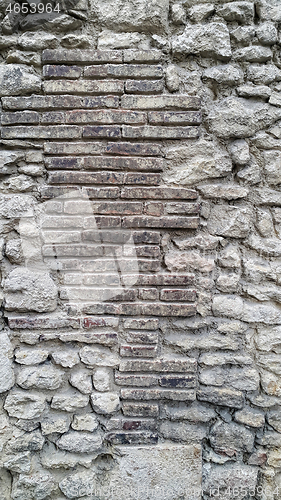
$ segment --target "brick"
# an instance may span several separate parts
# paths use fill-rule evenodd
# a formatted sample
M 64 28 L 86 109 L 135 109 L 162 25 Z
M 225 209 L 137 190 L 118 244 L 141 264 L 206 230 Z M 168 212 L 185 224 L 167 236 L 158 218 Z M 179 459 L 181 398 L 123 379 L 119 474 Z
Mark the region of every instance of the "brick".
M 79 123 L 85 123 L 89 124 L 93 123 L 100 124 L 120 124 L 124 123 L 133 124 L 145 124 L 147 121 L 147 117 L 146 113 L 136 111 L 114 110 L 75 110 L 66 113 L 66 123 L 72 124 Z
M 145 203 L 144 209 L 144 213 L 147 215 L 150 215 L 160 217 L 158 216 L 164 215 L 164 204 L 162 203 L 157 202 L 153 202 L 149 201 L 151 202 Z
M 135 419 L 111 418 L 108 422 L 106 428 L 108 430 L 118 430 L 116 429 L 125 430 L 156 430 L 156 423 L 154 419 L 145 419 L 141 420 L 139 419 Z
M 4 109 L 17 110 L 28 110 L 32 109 L 39 110 L 61 109 L 86 108 L 102 108 L 106 107 L 111 108 L 117 108 L 119 105 L 119 98 L 116 96 L 106 96 L 84 97 L 65 95 L 56 95 L 54 96 L 41 96 L 19 97 L 14 97 L 2 98 L 2 105 Z
M 159 260 L 140 260 L 139 258 L 138 262 L 139 272 L 157 272 L 159 271 L 161 266 Z M 133 313 L 131 310 L 129 313 L 129 309 L 124 305 L 124 314 L 132 315 Z M 142 315 L 146 313 L 141 312 Z
M 138 202 L 104 202 L 102 203 L 93 203 L 93 213 L 102 214 L 116 215 L 133 214 L 142 214 L 142 203 Z
M 71 192 L 73 196 L 76 191 L 77 195 L 77 199 L 81 197 L 81 193 L 78 187 L 68 186 L 60 187 L 62 186 L 50 186 L 48 187 L 42 187 L 40 190 L 40 195 L 42 199 L 49 199 L 56 198 L 62 196 Z
M 179 95 L 173 96 L 169 95 L 153 96 L 130 96 L 126 95 L 121 97 L 121 106 L 126 109 L 145 109 L 149 110 L 164 109 L 165 111 L 170 109 L 191 110 L 200 110 L 200 99 L 197 97 L 185 95 Z
M 166 400 L 181 401 L 190 402 L 196 400 L 196 395 L 195 390 L 181 390 L 159 389 L 121 389 L 121 399 L 125 399 L 141 401 L 154 400 Z
M 69 142 L 65 143 L 61 142 L 45 142 L 44 145 L 44 154 L 61 155 L 75 155 L 99 154 L 105 152 L 105 144 L 100 142 L 73 142 L 69 143 Z
M 129 174 L 125 174 L 124 184 L 133 184 L 150 185 L 154 185 L 160 184 L 161 180 L 161 175 L 159 174 L 147 173 L 127 173 Z
M 141 432 L 120 432 L 110 433 L 105 435 L 105 440 L 114 445 L 134 445 L 143 444 L 141 445 L 157 444 L 158 440 L 158 435 L 143 431 Z
M 70 328 L 79 329 L 80 325 L 80 318 L 57 318 L 43 317 L 45 318 L 35 317 L 32 318 L 28 317 L 12 317 L 8 319 L 8 324 L 11 329 L 51 329 Z
M 82 73 L 82 69 L 80 67 L 76 66 L 54 65 L 44 65 L 43 68 L 43 77 L 48 78 L 63 78 L 76 79 L 80 77 Z
M 140 216 L 130 217 L 131 216 L 122 218 L 122 227 L 127 228 L 143 227 L 152 228 L 197 228 L 199 224 L 199 218 L 195 217 L 170 217 L 166 216 L 162 217 Z
M 140 275 L 138 280 L 138 284 L 141 285 L 168 286 L 194 286 L 195 282 L 195 276 L 191 274 L 181 275 L 159 274 L 155 276 L 144 276 Z
M 157 354 L 157 348 L 156 346 L 148 345 L 133 345 L 135 346 L 127 345 L 124 345 L 120 346 L 120 356 L 125 357 L 134 357 L 151 358 L 155 357 Z
M 196 360 L 193 358 L 183 359 L 168 360 L 170 359 L 159 359 L 151 361 L 145 360 L 126 360 L 128 361 L 121 360 L 119 368 L 120 372 L 145 372 L 154 373 L 152 372 L 160 373 L 164 372 L 179 373 L 195 373 L 196 369 Z
M 121 130 L 119 126 L 115 125 L 111 125 L 107 126 L 91 126 L 83 127 L 83 134 L 82 132 L 83 137 L 90 138 L 120 138 L 121 136 Z
M 124 327 L 125 329 L 148 330 L 155 330 L 159 328 L 159 320 L 154 318 L 151 318 L 147 319 L 128 319 L 124 320 Z
M 153 386 L 158 385 L 158 376 L 154 375 L 135 375 L 121 374 L 117 371 L 115 371 L 115 382 L 117 385 L 126 386 L 145 387 L 149 387 Z
M 119 106 L 119 97 L 117 96 L 96 96 L 94 97 L 88 97 L 82 98 L 82 106 L 76 106 L 81 108 L 81 107 L 93 109 L 94 108 L 118 108 Z
M 146 231 L 134 231 L 133 234 L 134 243 L 136 244 L 145 243 L 155 244 L 159 244 L 161 239 L 160 234 L 159 232 L 149 231 L 144 230 Z
M 97 198 L 102 199 L 106 198 L 106 199 L 110 198 L 115 199 L 119 197 L 120 195 L 120 189 L 117 187 L 101 187 L 99 188 L 87 188 L 87 193 L 90 199 L 95 199 Z
M 152 50 L 154 49 L 147 50 L 143 50 L 128 49 L 124 50 L 124 62 L 127 63 L 135 63 L 133 62 L 140 63 L 144 62 L 149 63 L 155 63 L 161 61 L 162 57 L 162 52 L 159 50 Z
M 196 300 L 196 292 L 195 290 L 191 290 L 173 289 L 175 290 L 169 289 L 165 289 L 160 291 L 160 300 L 167 301 L 190 301 L 192 302 Z
M 47 216 L 42 220 L 41 227 L 44 228 L 49 228 L 53 229 L 58 228 L 58 229 L 75 228 L 79 228 L 83 226 L 83 217 L 60 216 L 59 216 Z
M 196 384 L 195 378 L 196 377 L 192 375 L 188 376 L 183 376 L 179 375 L 175 376 L 169 375 L 165 375 L 167 376 L 161 376 L 159 379 L 159 383 L 161 387 L 170 388 L 194 388 Z
M 139 332 L 129 331 L 131 332 L 127 332 L 125 336 L 128 343 L 151 344 L 157 344 L 158 340 L 158 333 L 156 332 L 149 332 L 143 331 Z
M 73 50 L 65 49 L 61 49 L 57 50 L 44 50 L 42 53 L 42 63 L 89 63 L 93 64 L 93 62 L 100 63 L 112 62 L 119 63 L 123 63 L 123 56 L 122 51 L 114 50 L 81 50 L 77 49 Z
M 40 120 L 40 124 L 63 124 L 65 121 L 65 116 L 63 112 L 60 112 L 53 111 L 49 112 L 46 112 L 42 114 Z
M 69 80 L 58 80 L 54 81 L 45 81 L 43 84 L 43 90 L 48 94 L 115 94 L 124 94 L 124 83 L 119 80 L 98 80 L 100 81 L 93 80 L 89 81 L 81 80 L 77 81 Z
M 148 125 L 136 127 L 123 125 L 122 130 L 122 137 L 136 139 L 134 138 L 157 139 L 185 139 L 190 138 L 194 139 L 199 137 L 199 129 L 196 127 L 184 127 L 150 126 Z
M 124 176 L 122 173 L 108 172 L 66 172 L 62 171 L 60 172 L 50 172 L 48 180 L 50 184 L 122 184 Z
M 83 313 L 88 314 L 108 314 L 112 315 L 112 314 L 116 315 L 119 314 L 119 305 L 115 304 L 99 303 L 97 304 L 88 304 L 84 305 L 83 309 Z
M 121 142 L 116 143 L 108 143 L 107 147 L 106 152 L 110 154 L 126 155 L 130 156 L 134 155 L 139 156 L 161 156 L 162 154 L 160 145 L 151 143 L 147 143 L 143 144 L 139 143 Z
M 45 245 L 42 250 L 42 254 L 47 257 L 51 256 L 66 257 L 103 257 L 103 250 L 101 246 L 97 246 L 83 245 L 80 244 L 76 246 L 74 244 L 70 245 L 60 245 L 54 245 Z
M 157 417 L 159 413 L 159 408 L 157 404 L 143 404 L 133 403 L 123 402 L 122 407 L 122 411 L 124 415 L 134 417 Z
M 118 344 L 118 337 L 117 333 L 112 332 L 104 333 L 98 333 L 89 331 L 83 332 L 67 332 L 59 334 L 59 339 L 64 342 L 81 342 L 89 344 L 98 344 L 106 346 L 114 346 Z
M 81 239 L 81 236 L 80 231 L 45 231 L 43 232 L 42 233 L 42 237 L 45 244 L 50 243 L 54 244 L 56 243 L 60 244 L 61 243 L 69 243 L 67 244 L 79 243 Z
M 158 78 L 163 78 L 163 70 L 162 66 L 150 65 L 142 64 L 138 65 L 130 64 L 115 65 L 109 64 L 107 65 L 96 65 L 85 67 L 84 72 L 84 77 L 96 78 L 103 77 L 126 78 L 137 78 L 141 79 Z
M 94 217 L 90 217 L 84 218 L 84 229 L 90 229 L 96 226 L 99 228 L 111 228 L 120 227 L 121 223 L 121 221 L 120 217 L 108 216 L 96 216 Z
M 165 204 L 165 212 L 168 214 L 176 214 L 181 215 L 194 214 L 198 214 L 200 211 L 200 203 L 169 203 Z
M 189 189 L 181 188 L 159 187 L 155 188 L 149 187 L 145 188 L 133 187 L 127 187 L 122 190 L 121 196 L 122 198 L 145 199 L 196 199 L 197 195 L 196 191 Z
M 152 304 L 145 304 L 142 308 L 142 314 L 144 315 L 161 316 L 165 317 L 166 316 L 184 316 L 182 317 L 192 316 L 196 314 L 196 305 L 190 304 L 160 304 L 154 303 Z
M 156 258 L 160 258 L 161 254 L 160 252 L 160 248 L 157 246 L 152 246 L 148 245 L 150 246 L 139 246 L 135 248 L 137 256 L 141 257 Z
M 163 124 L 163 125 L 167 124 L 176 125 L 199 125 L 202 121 L 202 116 L 200 111 L 194 112 L 196 111 L 178 112 L 159 112 L 156 111 L 148 113 L 148 120 L 150 124 L 157 125 Z
M 98 169 L 124 170 L 147 171 L 145 170 L 154 171 L 163 171 L 163 160 L 159 158 L 145 158 L 123 157 L 107 157 L 99 156 L 97 157 L 87 157 L 83 158 L 83 165 L 85 169 L 93 170 Z
M 204 388 L 199 390 L 197 396 L 200 401 L 208 402 L 216 405 L 234 408 L 242 408 L 244 405 L 244 396 L 242 392 L 237 390 L 225 387 L 223 388 L 211 387 L 207 387 L 209 388 Z
M 65 139 L 80 138 L 82 135 L 82 128 L 75 126 L 66 126 L 63 125 L 59 126 L 42 126 L 32 127 L 24 126 L 6 127 L 2 129 L 2 138 L 11 139 L 59 139 L 57 138 Z
M 48 157 L 46 158 L 45 159 L 45 165 L 48 170 L 77 170 L 81 169 L 83 165 L 82 163 L 82 159 L 81 158 L 71 157 Z
M 147 289 L 139 289 L 139 299 L 141 300 L 158 301 L 159 299 L 159 292 L 157 289 L 153 288 L 149 288 Z
M 125 92 L 129 94 L 153 94 L 162 93 L 164 89 L 164 84 L 162 80 L 139 80 L 141 81 L 135 80 L 127 80 L 125 83 Z
M 38 124 L 39 122 L 39 114 L 35 112 L 28 111 L 24 111 L 22 112 L 6 113 L 2 113 L 1 116 L 1 124 L 5 126 L 5 125 L 26 124 Z
M 120 281 L 118 276 L 110 275 L 112 274 L 101 274 L 103 275 L 95 274 L 88 274 L 85 276 L 83 276 L 83 280 L 82 280 L 84 285 L 95 285 L 99 286 L 103 285 L 110 286 L 120 286 Z

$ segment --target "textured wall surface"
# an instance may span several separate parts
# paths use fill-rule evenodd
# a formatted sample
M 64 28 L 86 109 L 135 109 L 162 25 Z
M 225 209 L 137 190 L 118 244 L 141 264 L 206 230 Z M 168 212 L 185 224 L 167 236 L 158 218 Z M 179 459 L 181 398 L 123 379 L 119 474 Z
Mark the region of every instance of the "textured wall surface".
M 0 69 L 1 126 L 0 151 L 0 257 L 1 273 L 0 374 L 0 500 L 59 500 L 68 499 L 117 500 L 281 499 L 281 227 L 281 5 L 279 0 L 236 1 L 101 0 L 63 0 L 59 12 L 7 12 L 10 1 L 1 4 Z M 57 2 L 48 2 L 54 10 Z

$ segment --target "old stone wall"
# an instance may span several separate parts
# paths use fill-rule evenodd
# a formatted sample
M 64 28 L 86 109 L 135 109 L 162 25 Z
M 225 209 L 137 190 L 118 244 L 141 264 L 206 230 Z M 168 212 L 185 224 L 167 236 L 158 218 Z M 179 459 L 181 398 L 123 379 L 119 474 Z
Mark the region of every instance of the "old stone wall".
M 281 0 L 232 1 L 156 0 L 72 0 L 16 3 L 6 0 L 1 3 L 0 68 L 1 125 L 0 175 L 0 250 L 1 278 L 0 369 L 0 500 L 60 500 L 66 499 L 117 500 L 281 499 L 281 189 Z

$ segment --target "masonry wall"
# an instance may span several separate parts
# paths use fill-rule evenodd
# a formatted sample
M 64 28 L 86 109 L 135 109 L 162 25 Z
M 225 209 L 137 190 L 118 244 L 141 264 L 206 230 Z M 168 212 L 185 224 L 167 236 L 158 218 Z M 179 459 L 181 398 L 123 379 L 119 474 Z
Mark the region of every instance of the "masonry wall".
M 1 314 L 0 351 L 0 500 L 124 499 L 139 500 L 249 499 L 281 499 L 281 384 L 280 380 L 281 332 L 281 228 L 281 6 L 278 0 L 196 2 L 159 0 L 63 0 L 59 12 L 7 14 L 8 0 L 1 5 L 0 68 L 1 121 L 0 180 Z

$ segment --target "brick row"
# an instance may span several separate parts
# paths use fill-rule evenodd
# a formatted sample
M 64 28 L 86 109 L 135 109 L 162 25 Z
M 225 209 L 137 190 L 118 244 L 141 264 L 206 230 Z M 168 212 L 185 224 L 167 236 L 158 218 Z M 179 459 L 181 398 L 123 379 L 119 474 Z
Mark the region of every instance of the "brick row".
M 141 81 L 133 80 L 126 80 L 125 83 L 125 92 L 128 94 L 159 94 L 163 92 L 164 88 L 164 82 L 161 80 L 139 80 Z
M 153 331 L 152 332 L 146 331 L 141 331 L 139 332 L 133 331 L 129 332 L 126 332 L 125 338 L 128 343 L 137 344 L 135 343 L 142 344 L 157 344 L 158 342 L 158 333 Z
M 84 94 L 98 94 L 96 95 L 105 94 L 120 94 L 120 95 L 124 93 L 124 82 L 120 80 L 90 80 L 92 81 L 84 80 L 75 81 L 71 80 L 58 80 L 54 81 L 48 80 L 43 83 L 43 89 L 46 94 L 71 94 L 75 95 Z
M 161 147 L 159 144 L 147 143 L 123 143 L 125 142 L 117 143 L 93 142 L 46 142 L 44 145 L 44 154 L 57 155 L 97 155 L 103 153 L 120 155 L 125 156 L 136 156 L 140 157 L 145 156 L 151 157 L 162 156 Z M 140 158 L 136 159 L 140 161 Z M 108 161 L 105 158 L 104 161 Z
M 157 346 L 151 345 L 121 345 L 120 348 L 120 356 L 123 357 L 134 357 L 149 358 L 153 358 L 157 356 Z
M 160 174 L 154 173 L 123 173 L 107 171 L 95 172 L 84 172 L 62 171 L 52 172 L 49 173 L 48 183 L 53 184 L 139 184 L 152 185 L 154 186 L 160 183 Z M 70 161 L 71 166 L 72 161 Z
M 112 258 L 108 260 L 104 259 L 86 260 L 79 258 L 65 258 L 61 257 L 60 260 L 46 257 L 44 260 L 45 264 L 48 265 L 51 270 L 66 272 L 78 272 L 87 273 L 88 279 L 92 278 L 91 274 L 95 273 L 99 274 L 117 272 L 116 264 Z M 146 273 L 153 272 L 158 272 L 160 269 L 160 260 L 137 259 L 139 260 L 131 259 L 123 260 L 119 259 L 119 264 L 127 275 L 137 271 Z M 119 314 L 118 309 L 115 305 L 105 307 L 103 313 L 103 305 L 95 304 L 89 309 L 85 309 L 84 314 Z M 169 308 L 170 307 L 160 303 L 163 309 L 163 315 L 165 316 Z M 128 315 L 134 315 L 133 310 Z M 147 312 L 144 312 L 140 315 L 147 315 Z M 175 308 L 175 311 L 178 307 L 178 304 Z M 148 311 L 149 306 L 145 309 Z M 195 308 L 191 305 L 191 309 Z M 179 308 L 181 310 L 181 304 Z
M 51 50 L 47 49 L 42 52 L 42 63 L 45 64 L 55 63 L 85 64 L 83 63 L 98 64 L 111 62 L 114 63 L 158 63 L 162 57 L 162 52 L 158 50 L 144 50 L 126 49 L 122 51 L 120 50 L 81 50 L 77 49 L 73 50 L 65 49 Z
M 122 411 L 125 416 L 134 417 L 157 417 L 159 414 L 159 408 L 158 404 L 141 403 L 125 402 L 125 400 L 122 404 Z
M 118 417 L 119 418 L 111 418 L 107 423 L 106 428 L 108 431 L 117 430 L 139 430 L 137 431 L 144 430 L 156 430 L 157 422 L 153 419 L 144 419 L 126 418 L 126 419 Z
M 121 399 L 130 400 L 137 400 L 141 401 L 154 400 L 169 400 L 190 402 L 196 400 L 196 394 L 195 390 L 178 390 L 166 389 L 121 389 Z
M 154 171 L 163 171 L 163 160 L 158 158 L 152 158 L 116 157 L 108 157 L 98 156 L 94 157 L 88 156 L 90 157 L 49 157 L 45 158 L 45 165 L 48 170 L 78 170 L 82 169 L 91 170 L 116 170 L 147 171 L 145 170 Z
M 123 323 L 123 325 L 125 329 L 139 330 L 157 330 L 159 327 L 159 320 L 154 318 L 143 318 L 139 319 L 125 319 Z
M 84 257 L 107 256 L 111 256 L 114 251 L 121 250 L 120 246 L 112 245 L 97 244 L 92 245 L 73 242 L 71 245 L 70 238 L 68 244 L 58 244 L 54 242 L 51 244 L 47 244 L 43 245 L 42 250 L 44 256 L 49 256 L 56 255 L 62 257 L 78 257 L 76 256 Z M 151 258 L 160 258 L 160 250 L 158 246 L 136 246 L 138 247 L 133 247 L 131 256 L 133 259 L 135 251 L 137 256 Z M 194 300 L 194 294 L 190 291 L 186 290 L 187 300 Z M 43 230 L 43 238 L 48 240 L 48 234 Z M 177 300 L 170 293 L 171 301 Z M 182 300 L 180 292 L 178 300 Z M 51 236 L 56 233 L 51 231 Z M 163 300 L 168 300 L 168 299 L 163 296 Z M 126 247 L 123 251 L 127 253 Z M 52 224 L 47 221 L 47 225 Z
M 132 304 L 128 303 L 118 304 L 98 303 L 96 304 L 86 304 L 83 309 L 84 314 L 114 314 L 128 316 L 139 316 L 180 317 L 188 317 L 196 314 L 196 304 L 182 304 L 144 303 L 136 303 Z M 154 271 L 155 272 L 159 271 L 159 268 Z
M 147 120 L 147 116 L 145 112 L 132 111 L 118 110 L 99 110 L 97 111 L 93 110 L 89 111 L 81 110 L 74 110 L 76 111 L 67 112 L 65 115 L 65 122 L 69 124 L 85 123 L 88 124 L 94 123 L 101 124 L 121 124 L 125 123 L 136 124 L 145 124 Z
M 192 96 L 186 95 L 172 95 L 150 96 L 130 96 L 126 95 L 121 97 L 121 106 L 125 109 L 145 109 L 149 110 L 164 109 L 166 110 L 171 109 L 192 110 L 196 110 L 200 109 L 200 98 Z
M 120 362 L 119 369 L 120 372 L 132 372 L 167 373 L 169 372 L 174 373 L 195 373 L 197 365 L 195 358 L 188 358 L 186 359 L 178 359 L 174 360 L 164 359 L 159 359 L 151 361 L 145 360 L 123 360 Z
M 145 387 L 150 387 L 160 385 L 161 387 L 172 388 L 191 389 L 196 387 L 196 382 L 195 375 L 192 374 L 188 375 L 163 375 L 159 376 L 155 375 L 149 375 L 125 374 L 115 371 L 115 384 L 122 386 Z
M 98 108 L 119 108 L 119 96 L 87 96 L 85 97 L 73 95 L 65 95 L 43 96 L 35 95 L 27 97 L 2 97 L 2 103 L 3 109 L 14 110 L 39 110 L 72 109 L 91 108 L 89 109 Z
M 143 431 L 139 432 L 113 432 L 105 434 L 105 440 L 113 445 L 153 445 L 157 444 L 158 440 L 158 435 L 153 433 Z
M 199 128 L 191 126 L 181 127 L 176 126 L 172 127 L 163 126 L 151 126 L 147 125 L 135 127 L 134 126 L 124 125 L 122 128 L 122 137 L 130 139 L 142 138 L 147 139 L 159 139 L 157 140 L 166 139 L 193 139 L 199 137 Z M 83 137 L 89 137 L 87 133 L 83 132 Z M 89 130 L 92 127 L 88 127 Z
M 84 72 L 84 77 L 89 78 L 118 78 L 143 79 L 159 79 L 163 77 L 163 68 L 160 66 L 140 64 L 140 65 L 131 64 L 115 65 L 110 64 L 106 65 L 96 65 L 85 67 Z

